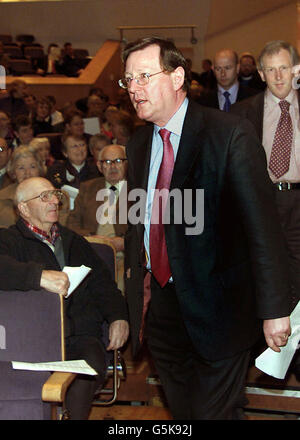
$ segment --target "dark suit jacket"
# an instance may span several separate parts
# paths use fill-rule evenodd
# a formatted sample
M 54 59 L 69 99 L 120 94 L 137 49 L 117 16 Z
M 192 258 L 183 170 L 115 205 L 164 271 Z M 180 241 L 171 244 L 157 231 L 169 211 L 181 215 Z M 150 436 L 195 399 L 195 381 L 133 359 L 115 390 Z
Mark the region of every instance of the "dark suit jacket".
M 238 102 L 231 106 L 230 111 L 232 113 L 238 115 L 247 119 L 252 123 L 256 131 L 256 133 L 260 141 L 262 142 L 263 136 L 263 127 L 264 105 L 264 99 L 265 93 L 261 92 L 256 95 L 247 99 L 242 102 Z
M 217 87 L 216 89 L 204 94 L 197 99 L 197 102 L 202 105 L 213 108 L 219 109 L 218 91 Z M 240 85 L 239 86 L 237 97 L 237 102 L 241 101 L 250 97 L 258 93 L 259 93 L 259 91 L 246 86 Z
M 248 80 L 243 79 L 240 75 L 238 79 L 239 80 L 241 84 L 256 90 L 261 91 L 265 90 L 266 88 L 266 82 L 262 81 L 262 80 L 258 72 L 259 71 L 255 71 L 251 78 Z
M 185 119 L 170 189 L 192 189 L 194 196 L 196 189 L 204 189 L 204 231 L 199 235 L 185 235 L 186 224 L 174 224 L 174 205 L 170 211 L 171 224 L 165 226 L 167 249 L 176 291 L 186 326 L 195 347 L 204 358 L 212 360 L 229 357 L 251 346 L 261 334 L 261 319 L 287 316 L 290 312 L 287 258 L 273 197 L 273 189 L 267 173 L 264 151 L 257 139 L 249 122 L 229 114 L 200 106 L 190 101 Z M 125 240 L 125 251 L 126 292 L 129 308 L 133 351 L 138 351 L 143 307 L 143 266 L 144 258 L 143 241 L 144 229 L 143 224 L 129 225 Z M 127 147 L 129 188 L 147 188 L 153 127 L 149 125 L 140 129 L 134 134 Z M 275 221 L 269 222 L 270 217 Z

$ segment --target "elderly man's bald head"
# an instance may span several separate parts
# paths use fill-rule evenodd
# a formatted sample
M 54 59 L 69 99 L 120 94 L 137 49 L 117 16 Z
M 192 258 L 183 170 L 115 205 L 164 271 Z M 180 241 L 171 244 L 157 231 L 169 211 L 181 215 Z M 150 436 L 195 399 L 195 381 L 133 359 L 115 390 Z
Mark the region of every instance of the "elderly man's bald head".
M 20 183 L 17 187 L 14 200 L 16 207 L 20 203 L 30 198 L 40 194 L 42 191 L 54 189 L 53 185 L 47 179 L 40 177 L 34 177 L 26 179 Z

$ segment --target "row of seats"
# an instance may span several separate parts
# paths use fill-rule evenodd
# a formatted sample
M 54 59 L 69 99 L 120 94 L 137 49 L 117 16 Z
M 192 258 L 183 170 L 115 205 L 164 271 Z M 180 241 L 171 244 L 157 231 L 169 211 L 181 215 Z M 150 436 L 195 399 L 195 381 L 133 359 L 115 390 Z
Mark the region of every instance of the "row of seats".
M 35 39 L 35 38 L 33 35 L 29 34 L 20 34 L 16 36 L 16 42 L 20 44 L 30 44 L 34 43 Z M 10 34 L 0 34 L 0 41 L 4 42 L 2 43 L 5 44 L 9 44 L 13 43 L 13 36 Z
M 21 59 L 26 58 L 28 59 L 33 58 L 37 59 L 38 58 L 44 58 L 46 54 L 45 53 L 43 46 L 38 43 L 33 44 L 35 45 L 27 45 L 22 48 L 16 44 L 8 45 L 4 44 L 4 52 L 12 58 L 17 59 Z M 89 56 L 89 52 L 87 49 L 83 49 L 75 48 L 74 53 L 75 58 L 85 58 Z M 62 56 L 64 55 L 63 49 L 61 50 Z
M 34 75 L 36 71 L 34 67 L 40 64 L 40 60 L 45 60 L 48 54 L 43 45 L 37 42 L 35 36 L 28 34 L 17 35 L 15 42 L 11 34 L 0 34 L 0 40 L 3 44 L 4 53 L 10 56 L 10 73 L 15 76 L 30 75 Z M 84 62 L 85 59 L 88 63 L 89 54 L 89 50 L 82 48 L 76 48 L 73 50 L 75 58 Z M 62 58 L 65 54 L 63 48 L 61 52 Z
M 10 56 L 10 70 L 12 75 L 16 76 L 29 75 L 35 75 L 35 70 L 33 67 L 33 60 L 43 59 L 45 58 L 45 54 L 42 46 L 28 46 L 24 48 L 24 54 L 20 47 L 16 46 L 4 46 L 4 52 Z M 82 60 L 88 57 L 88 50 L 84 49 L 74 49 L 74 53 L 75 57 Z

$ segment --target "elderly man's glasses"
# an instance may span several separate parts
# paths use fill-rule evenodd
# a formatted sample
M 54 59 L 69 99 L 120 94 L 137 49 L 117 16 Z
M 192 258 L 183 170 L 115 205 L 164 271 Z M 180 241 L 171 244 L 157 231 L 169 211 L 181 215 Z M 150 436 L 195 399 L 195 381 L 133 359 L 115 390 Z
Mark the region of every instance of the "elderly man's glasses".
M 151 74 L 147 73 L 142 73 L 134 77 L 130 77 L 130 76 L 123 78 L 118 81 L 119 86 L 125 89 L 128 89 L 130 86 L 132 81 L 134 80 L 138 85 L 143 86 L 147 85 L 149 83 L 149 79 L 153 76 L 157 75 L 166 71 L 164 70 L 161 71 L 156 73 Z
M 35 199 L 40 198 L 42 202 L 51 202 L 55 196 L 58 200 L 59 201 L 63 200 L 64 194 L 62 191 L 58 190 L 47 190 L 49 191 L 44 191 L 40 194 L 27 200 L 23 201 L 23 203 L 26 203 L 30 201 Z
M 113 160 L 108 159 L 104 160 L 100 160 L 101 163 L 106 166 L 112 166 L 110 165 L 114 164 L 118 166 L 120 166 L 124 162 L 128 160 L 125 158 L 117 158 Z

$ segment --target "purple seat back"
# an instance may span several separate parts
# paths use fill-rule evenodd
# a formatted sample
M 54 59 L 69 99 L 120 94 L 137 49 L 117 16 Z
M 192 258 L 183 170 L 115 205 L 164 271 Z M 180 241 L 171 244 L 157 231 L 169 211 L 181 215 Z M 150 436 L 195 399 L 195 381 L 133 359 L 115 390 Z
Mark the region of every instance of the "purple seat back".
M 9 361 L 14 360 L 28 362 L 40 362 L 57 361 L 62 360 L 62 339 L 61 316 L 61 300 L 59 295 L 42 290 L 38 291 L 0 291 L 0 361 Z

